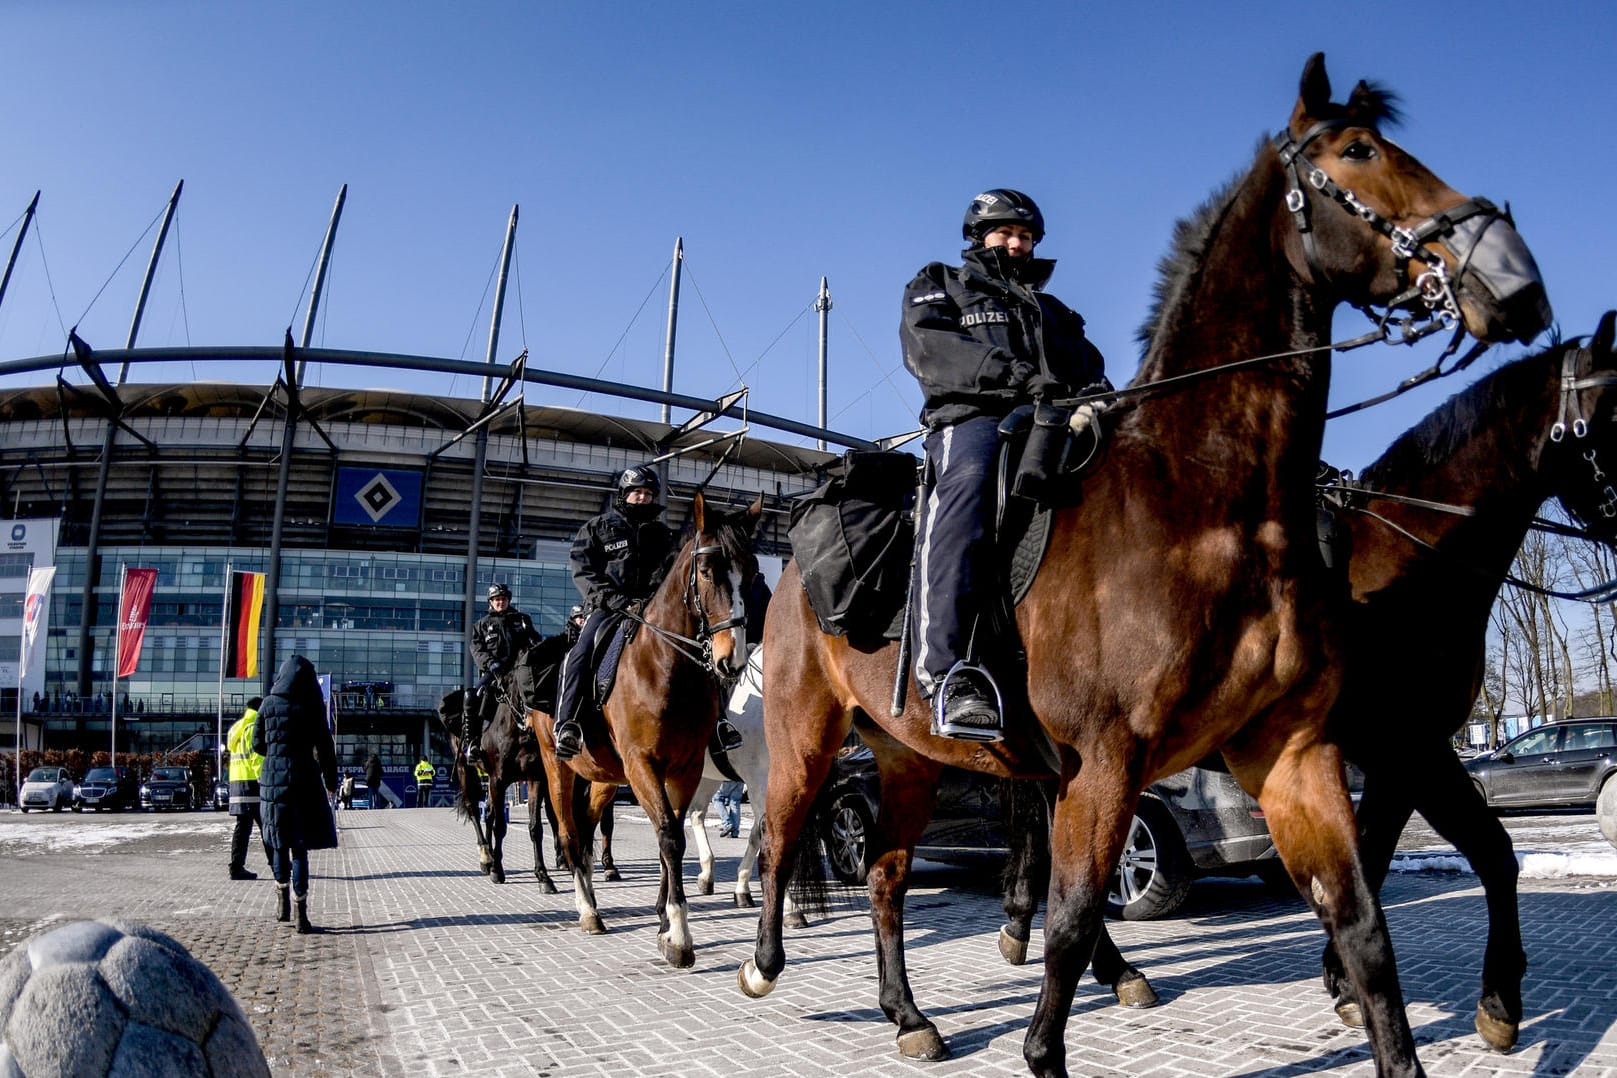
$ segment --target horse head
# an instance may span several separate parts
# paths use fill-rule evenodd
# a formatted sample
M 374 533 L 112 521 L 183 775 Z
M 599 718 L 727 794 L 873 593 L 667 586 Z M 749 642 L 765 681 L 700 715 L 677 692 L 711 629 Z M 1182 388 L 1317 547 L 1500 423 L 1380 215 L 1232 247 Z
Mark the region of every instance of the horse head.
M 1304 66 L 1299 96 L 1287 126 L 1274 138 L 1274 147 L 1290 182 L 1284 206 L 1294 223 L 1286 251 L 1295 272 L 1319 293 L 1339 296 L 1359 306 L 1375 304 L 1407 309 L 1432 319 L 1432 329 L 1461 323 L 1478 341 L 1529 340 L 1549 325 L 1551 314 L 1543 283 L 1530 252 L 1514 228 L 1510 214 L 1482 198 L 1467 198 L 1448 186 L 1417 159 L 1381 133 L 1381 125 L 1397 122 L 1395 99 L 1389 92 L 1361 80 L 1343 104 L 1334 103 L 1322 53 L 1315 53 Z
M 1548 451 L 1560 455 L 1555 492 L 1567 513 L 1591 538 L 1617 546 L 1617 355 L 1614 351 L 1614 339 L 1617 335 L 1617 312 L 1607 311 L 1587 345 L 1573 342 L 1565 346 L 1562 365 L 1559 418 L 1551 430 Z
M 693 634 L 711 658 L 714 671 L 726 679 L 739 675 L 745 664 L 747 651 L 745 595 L 758 569 L 754 539 L 762 508 L 762 495 L 738 512 L 709 511 L 700 491 L 694 497 L 691 518 L 692 535 L 673 571 L 683 574 L 685 580 L 684 605 L 694 630 Z

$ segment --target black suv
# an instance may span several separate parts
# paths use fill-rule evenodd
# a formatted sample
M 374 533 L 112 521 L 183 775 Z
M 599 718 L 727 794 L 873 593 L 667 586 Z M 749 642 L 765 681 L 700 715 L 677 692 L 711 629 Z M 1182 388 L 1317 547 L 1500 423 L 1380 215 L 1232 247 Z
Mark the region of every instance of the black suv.
M 72 808 L 77 813 L 88 807 L 98 812 L 104 809 L 114 811 L 136 807 L 138 803 L 138 785 L 135 777 L 128 767 L 113 767 L 91 768 L 78 785 Z
M 146 782 L 140 788 L 140 804 L 148 811 L 163 809 L 174 809 L 189 810 L 194 806 L 189 770 L 183 766 L 154 767 Z
M 1193 766 L 1151 785 L 1142 796 L 1108 892 L 1108 913 L 1130 921 L 1166 917 L 1183 905 L 1193 881 L 1202 876 L 1257 876 L 1277 887 L 1292 887 L 1276 854 L 1261 809 L 1226 771 Z M 1004 859 L 1008 843 L 1001 779 L 946 766 L 940 778 L 934 813 L 916 848 L 917 857 L 964 865 Z M 833 874 L 843 883 L 858 884 L 865 880 L 865 841 L 879 805 L 879 775 L 869 749 L 862 745 L 841 752 L 831 775 L 830 808 L 823 838 Z
M 1491 753 L 1474 758 L 1464 763 L 1480 793 L 1491 807 L 1516 808 L 1592 806 L 1617 772 L 1617 717 L 1563 720 L 1538 726 L 1513 738 Z

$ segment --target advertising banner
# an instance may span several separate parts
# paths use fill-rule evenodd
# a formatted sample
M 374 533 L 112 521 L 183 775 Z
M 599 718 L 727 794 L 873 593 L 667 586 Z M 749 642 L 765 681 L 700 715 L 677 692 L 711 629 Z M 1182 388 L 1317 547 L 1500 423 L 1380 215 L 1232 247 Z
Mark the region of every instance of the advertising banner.
M 20 652 L 19 678 L 26 676 L 30 663 L 31 654 L 38 632 L 46 617 L 49 589 L 56 570 L 54 566 L 31 569 L 24 605 Z
M 137 668 L 153 597 L 158 570 L 154 568 L 130 568 L 125 570 L 120 599 L 117 641 L 117 658 L 116 676 L 120 678 L 133 675 Z

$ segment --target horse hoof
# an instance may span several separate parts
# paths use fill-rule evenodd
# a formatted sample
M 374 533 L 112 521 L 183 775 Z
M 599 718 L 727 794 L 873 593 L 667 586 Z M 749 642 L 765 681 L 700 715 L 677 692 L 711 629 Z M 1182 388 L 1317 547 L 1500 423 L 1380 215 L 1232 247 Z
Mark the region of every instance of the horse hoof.
M 607 881 L 617 882 L 622 880 L 622 876 L 615 866 L 603 870 L 603 879 Z
M 490 873 L 491 881 L 496 884 L 504 884 L 505 880 L 505 875 L 502 868 L 494 868 Z
M 1353 1028 L 1364 1028 L 1366 1023 L 1363 1013 L 1358 1003 L 1350 1001 L 1344 1001 L 1336 1004 L 1334 1009 L 1340 1021 L 1346 1026 Z
M 799 911 L 794 911 L 783 916 L 783 923 L 785 927 L 793 929 L 803 929 L 808 927 L 809 923 L 805 915 Z
M 1137 972 L 1123 976 L 1114 987 L 1114 992 L 1120 1005 L 1132 1009 L 1145 1009 L 1157 1006 L 1159 999 L 1146 978 L 1141 974 Z
M 747 891 L 739 891 L 734 893 L 734 901 L 736 908 L 755 908 L 755 903 L 749 888 Z
M 681 946 L 674 946 L 666 936 L 659 934 L 658 939 L 659 949 L 665 961 L 675 969 L 686 969 L 694 966 L 694 947 L 688 943 Z
M 698 884 L 698 893 L 705 896 L 714 894 L 714 885 L 713 881 L 710 877 L 709 879 L 699 879 Z
M 558 893 L 558 889 L 554 882 L 548 878 L 540 878 L 538 882 L 543 889 L 543 893 L 552 895 Z
M 586 934 L 597 935 L 606 934 L 607 930 L 598 913 L 591 912 L 581 915 L 579 921 L 580 927 Z
M 738 967 L 737 981 L 740 991 L 749 998 L 760 999 L 768 995 L 775 987 L 776 981 L 765 977 L 757 970 L 754 960 L 749 958 Z
M 999 951 L 1006 962 L 1011 965 L 1018 966 L 1025 965 L 1028 947 L 1028 941 L 1015 939 L 1003 925 L 999 931 L 998 942 Z
M 487 862 L 480 862 L 479 867 L 481 874 L 488 875 L 491 873 L 492 865 Z
M 1479 1003 L 1476 1014 L 1475 1029 L 1490 1049 L 1500 1052 L 1508 1052 L 1516 1046 L 1518 1035 L 1518 1026 L 1515 1022 L 1496 1018 L 1486 1012 Z
M 900 1053 L 906 1058 L 927 1061 L 939 1061 L 949 1058 L 949 1050 L 934 1026 L 929 1023 L 922 1028 L 908 1032 L 901 1032 L 896 1039 Z

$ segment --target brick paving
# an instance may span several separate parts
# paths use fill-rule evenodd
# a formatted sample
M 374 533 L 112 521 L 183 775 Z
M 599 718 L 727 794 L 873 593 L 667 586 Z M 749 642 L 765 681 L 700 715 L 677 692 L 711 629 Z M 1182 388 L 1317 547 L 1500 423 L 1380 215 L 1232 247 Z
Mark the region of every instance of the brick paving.
M 539 891 L 517 807 L 507 851 L 508 883 L 497 887 L 479 873 L 470 829 L 445 809 L 342 813 L 341 849 L 314 853 L 311 917 L 329 931 L 302 938 L 273 920 L 273 885 L 225 880 L 227 817 L 186 813 L 151 821 L 156 833 L 89 851 L 0 838 L 0 954 L 49 922 L 84 916 L 128 916 L 169 932 L 215 971 L 239 998 L 277 1075 L 723 1076 L 922 1074 L 944 1078 L 1025 1074 L 1020 1045 L 1038 992 L 1040 936 L 1036 930 L 1028 967 L 1005 966 L 994 945 L 1001 914 L 987 873 L 928 866 L 908 902 L 909 972 L 919 1003 L 947 1038 L 954 1058 L 929 1065 L 902 1060 L 876 1003 L 872 944 L 863 896 L 843 895 L 829 917 L 787 936 L 788 967 L 773 995 L 749 1001 L 736 988 L 735 969 L 751 952 L 757 911 L 733 909 L 727 889 L 742 842 L 713 838 L 720 857 L 718 894 L 692 897 L 696 966 L 676 972 L 659 960 L 655 942 L 656 875 L 650 831 L 637 812 L 621 812 L 614 845 L 624 882 L 596 884 L 609 934 L 591 938 L 578 931 L 569 880 L 554 897 Z M 1151 979 L 1163 1002 L 1151 1011 L 1124 1011 L 1092 981 L 1079 987 L 1067 1036 L 1069 1066 L 1074 1076 L 1372 1076 L 1364 1037 L 1337 1024 L 1318 981 L 1321 932 L 1300 901 L 1277 898 L 1257 882 L 1204 881 L 1173 920 L 1111 925 L 1121 948 Z M 1617 879 L 1523 880 L 1522 910 L 1530 961 L 1522 1045 L 1508 1056 L 1487 1052 L 1470 1028 L 1485 914 L 1481 891 L 1467 874 L 1393 875 L 1383 896 L 1423 1063 L 1432 1075 L 1617 1078 Z M 5 824 L 60 829 L 63 837 L 137 818 L 4 815 Z

